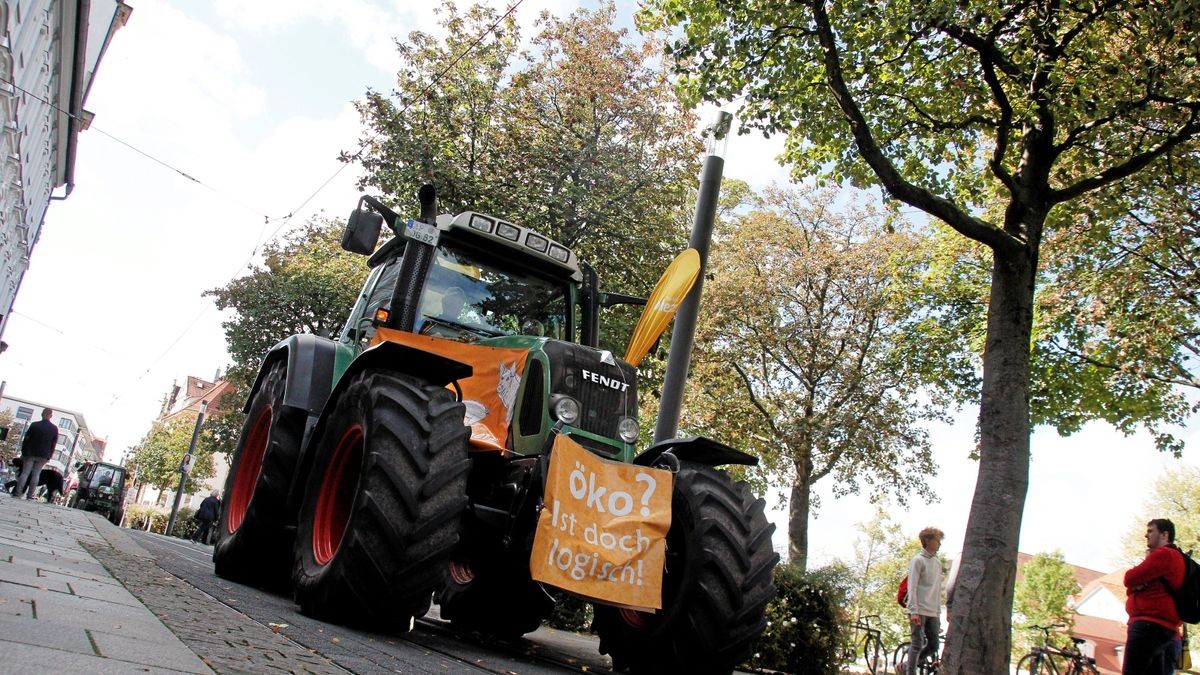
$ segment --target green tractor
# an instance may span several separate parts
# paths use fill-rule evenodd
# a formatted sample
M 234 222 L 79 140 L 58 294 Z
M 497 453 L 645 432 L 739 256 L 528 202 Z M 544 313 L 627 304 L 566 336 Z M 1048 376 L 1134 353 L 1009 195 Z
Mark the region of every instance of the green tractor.
M 244 410 L 247 416 L 228 476 L 213 558 L 217 575 L 239 582 L 282 588 L 289 581 L 302 612 L 323 620 L 407 632 L 437 597 L 442 617 L 458 627 L 512 638 L 535 630 L 554 607 L 554 596 L 531 575 L 531 554 L 555 438 L 564 435 L 603 461 L 670 470 L 673 474 L 659 610 L 595 602 L 595 629 L 616 667 L 637 672 L 729 672 L 747 657 L 762 628 L 776 561 L 763 501 L 716 466 L 754 463 L 756 458 L 705 438 L 675 439 L 638 452 L 637 368 L 598 346 L 601 307 L 639 299 L 600 291 L 595 273 L 568 248 L 527 228 L 481 213 L 438 215 L 432 185 L 419 192 L 422 217 L 405 222 L 375 198 L 363 197 L 347 222 L 342 248 L 367 256 L 371 272 L 338 339 L 295 334 L 268 351 Z M 376 248 L 384 222 L 397 234 Z

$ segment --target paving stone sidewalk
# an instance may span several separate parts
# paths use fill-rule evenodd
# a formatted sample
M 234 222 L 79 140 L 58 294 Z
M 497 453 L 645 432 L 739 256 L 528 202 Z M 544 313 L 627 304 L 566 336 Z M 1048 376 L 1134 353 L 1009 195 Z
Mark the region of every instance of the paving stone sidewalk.
M 340 675 L 349 672 L 162 570 L 149 554 L 120 529 L 98 515 L 0 494 L 0 652 L 5 674 L 58 672 L 79 673 L 302 673 Z

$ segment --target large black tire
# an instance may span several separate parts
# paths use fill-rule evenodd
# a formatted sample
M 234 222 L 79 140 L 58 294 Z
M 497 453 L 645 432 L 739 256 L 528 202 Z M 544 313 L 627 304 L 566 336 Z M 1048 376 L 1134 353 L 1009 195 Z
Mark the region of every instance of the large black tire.
M 305 614 L 328 621 L 403 632 L 428 611 L 433 593 L 443 587 L 450 555 L 459 540 L 467 501 L 466 493 L 468 429 L 464 424 L 464 407 L 449 390 L 406 375 L 367 370 L 356 376 L 339 398 L 317 445 L 303 500 L 295 545 L 294 582 L 296 599 Z
M 732 481 L 723 471 L 695 463 L 682 462 L 673 484 L 671 527 L 667 536 L 667 553 L 663 582 L 663 609 L 654 615 L 600 605 L 595 606 L 594 627 L 600 638 L 600 652 L 611 655 L 615 669 L 627 669 L 636 674 L 688 673 L 692 674 L 729 673 L 751 655 L 753 644 L 766 626 L 765 607 L 774 595 L 773 571 L 779 557 L 772 549 L 771 537 L 774 529 L 764 515 L 765 500 L 755 498 L 745 483 Z
M 224 487 L 221 511 L 217 524 L 217 537 L 213 557 L 216 574 L 230 580 L 276 588 L 286 587 L 289 580 L 292 557 L 291 525 L 295 521 L 287 506 L 287 498 L 297 463 L 307 414 L 304 410 L 285 406 L 283 402 L 286 376 L 286 361 L 281 359 L 270 366 L 251 402 Z
M 492 564 L 480 560 L 473 563 L 455 561 L 450 564 L 448 577 L 438 599 L 441 616 L 457 630 L 475 631 L 506 639 L 518 638 L 537 629 L 554 608 L 554 600 L 530 576 L 528 562 L 522 567 Z

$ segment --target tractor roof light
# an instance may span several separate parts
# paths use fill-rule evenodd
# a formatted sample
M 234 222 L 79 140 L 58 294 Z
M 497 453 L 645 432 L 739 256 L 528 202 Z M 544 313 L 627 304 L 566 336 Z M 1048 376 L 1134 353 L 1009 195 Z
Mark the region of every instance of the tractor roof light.
M 526 235 L 525 245 L 529 248 L 542 253 L 546 252 L 549 242 L 546 238 L 531 232 Z
M 566 248 L 556 244 L 550 244 L 548 255 L 553 259 L 559 262 L 564 263 L 568 262 L 570 255 L 570 251 Z
M 470 218 L 469 225 L 470 228 L 485 233 L 491 233 L 495 224 L 495 222 L 490 218 L 477 214 L 472 214 Z
M 499 221 L 497 224 L 496 233 L 500 236 L 511 241 L 515 242 L 519 240 L 521 231 L 520 228 L 510 223 Z

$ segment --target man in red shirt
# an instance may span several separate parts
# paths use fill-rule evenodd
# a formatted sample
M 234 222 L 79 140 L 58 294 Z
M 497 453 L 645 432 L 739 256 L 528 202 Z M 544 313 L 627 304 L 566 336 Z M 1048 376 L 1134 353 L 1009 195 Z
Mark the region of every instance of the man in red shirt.
M 1147 556 L 1141 563 L 1126 572 L 1124 582 L 1127 592 L 1126 608 L 1129 618 L 1122 675 L 1158 675 L 1173 671 L 1174 663 L 1167 664 L 1172 644 L 1181 624 L 1173 599 L 1167 587 L 1178 589 L 1184 581 L 1185 569 L 1182 553 L 1174 546 L 1175 526 L 1169 519 L 1155 519 L 1148 522 L 1146 532 Z

